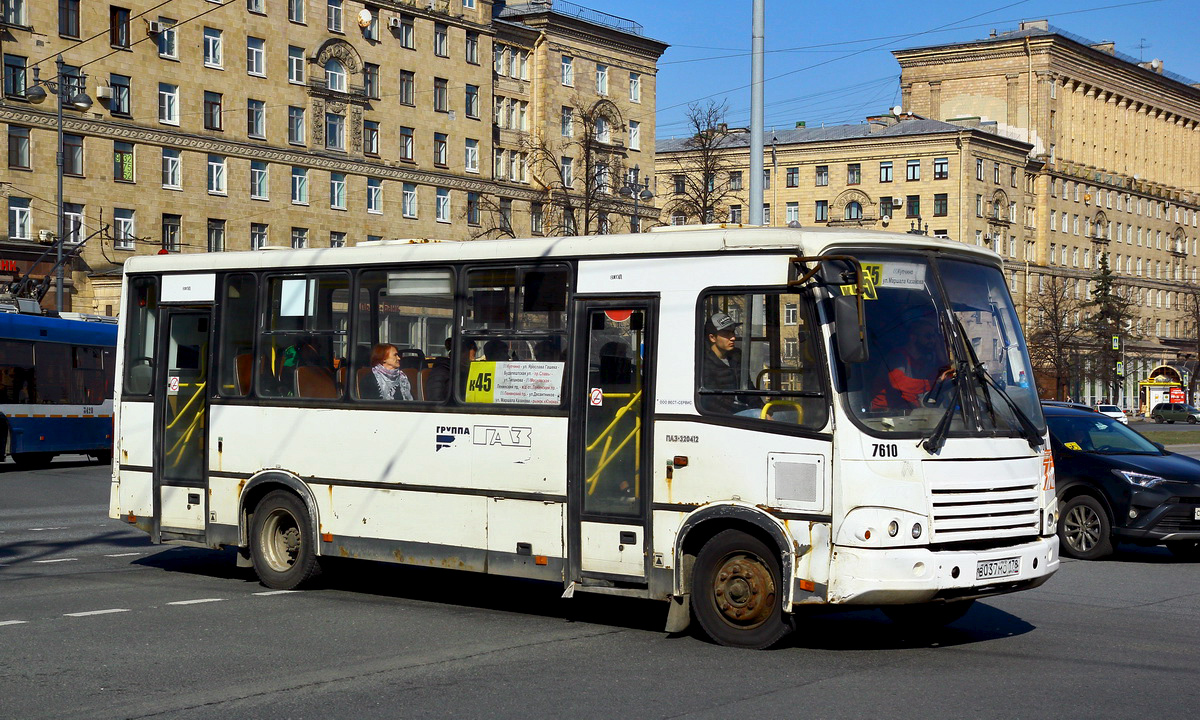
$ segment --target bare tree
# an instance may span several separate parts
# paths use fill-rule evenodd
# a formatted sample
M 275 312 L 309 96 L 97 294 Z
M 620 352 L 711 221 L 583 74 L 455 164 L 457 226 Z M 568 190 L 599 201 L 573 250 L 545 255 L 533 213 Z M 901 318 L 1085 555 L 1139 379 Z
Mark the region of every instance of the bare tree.
M 1028 344 L 1032 363 L 1044 377 L 1049 376 L 1053 382 L 1052 398 L 1062 400 L 1069 392 L 1071 378 L 1079 376 L 1080 345 L 1083 340 L 1083 330 L 1081 326 L 1082 303 L 1076 296 L 1073 283 L 1059 275 L 1048 275 L 1043 278 L 1030 304 L 1034 316 L 1032 320 L 1033 329 L 1028 334 Z
M 1188 283 L 1180 293 L 1181 298 L 1180 303 L 1188 329 L 1178 334 L 1185 337 L 1185 332 L 1190 332 L 1189 340 L 1192 346 L 1192 356 L 1198 361 L 1188 379 L 1188 398 L 1194 398 L 1200 372 L 1200 287 L 1194 283 Z
M 664 210 L 671 216 L 682 215 L 690 222 L 712 222 L 725 219 L 731 199 L 740 202 L 738 195 L 740 188 L 730 182 L 730 168 L 736 166 L 728 151 L 733 135 L 726 123 L 727 103 L 710 100 L 703 104 L 689 104 L 687 119 L 691 137 L 684 141 L 682 148 L 673 154 L 666 164 L 667 172 L 675 177 L 674 192 L 664 206 Z

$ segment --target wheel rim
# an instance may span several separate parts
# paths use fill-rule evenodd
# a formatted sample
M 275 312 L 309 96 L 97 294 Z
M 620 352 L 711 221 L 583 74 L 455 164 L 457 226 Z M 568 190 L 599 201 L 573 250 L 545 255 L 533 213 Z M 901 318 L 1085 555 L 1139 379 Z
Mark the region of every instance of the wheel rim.
M 1064 534 L 1067 541 L 1073 549 L 1079 552 L 1087 552 L 1093 549 L 1101 540 L 1101 520 L 1093 509 L 1084 505 L 1077 505 L 1069 510 L 1064 518 Z
M 713 603 L 723 621 L 739 629 L 751 629 L 763 624 L 771 617 L 775 606 L 775 584 L 770 570 L 760 558 L 750 553 L 734 553 L 722 560 L 713 575 L 711 591 Z
M 264 523 L 262 534 L 264 556 L 273 571 L 285 572 L 294 565 L 299 555 L 303 539 L 300 527 L 293 516 L 283 509 L 276 509 L 269 515 Z

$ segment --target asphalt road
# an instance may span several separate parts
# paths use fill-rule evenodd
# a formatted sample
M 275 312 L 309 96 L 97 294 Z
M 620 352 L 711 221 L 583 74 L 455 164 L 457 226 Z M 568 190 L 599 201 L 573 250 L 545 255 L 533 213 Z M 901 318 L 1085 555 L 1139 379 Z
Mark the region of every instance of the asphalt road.
M 885 717 L 1192 717 L 1200 700 L 1196 664 L 1200 636 L 1200 564 L 1180 563 L 1160 548 L 1123 548 L 1112 560 L 1090 563 L 1068 561 L 1042 589 L 982 601 L 952 627 L 927 635 L 905 632 L 875 610 L 807 612 L 785 646 L 765 653 L 724 649 L 692 636 L 670 637 L 661 632 L 665 609 L 654 603 L 582 596 L 561 601 L 559 588 L 452 572 L 349 563 L 336 566 L 322 589 L 297 593 L 268 592 L 226 552 L 149 545 L 145 535 L 107 517 L 107 469 L 84 463 L 57 462 L 47 470 L 20 473 L 7 462 L 0 469 L 0 718 L 574 718 Z

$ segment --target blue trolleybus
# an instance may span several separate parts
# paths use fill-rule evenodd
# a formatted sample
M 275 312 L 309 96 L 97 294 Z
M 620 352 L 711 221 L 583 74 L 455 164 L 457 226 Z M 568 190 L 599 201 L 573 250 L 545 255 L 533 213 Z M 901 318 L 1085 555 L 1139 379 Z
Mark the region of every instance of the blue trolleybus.
M 114 361 L 117 327 L 114 319 L 80 316 L 76 319 L 14 313 L 0 313 L 0 438 L 4 443 L 0 456 L 10 455 L 18 465 L 29 467 L 45 466 L 58 454 L 86 454 L 102 462 L 110 462 L 112 449 L 112 409 Z

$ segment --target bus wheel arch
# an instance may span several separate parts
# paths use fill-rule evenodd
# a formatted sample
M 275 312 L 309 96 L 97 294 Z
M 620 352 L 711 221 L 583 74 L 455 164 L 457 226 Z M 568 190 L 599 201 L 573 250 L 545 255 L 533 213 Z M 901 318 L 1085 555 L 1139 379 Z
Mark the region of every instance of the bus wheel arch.
M 315 500 L 307 486 L 291 473 L 268 471 L 252 477 L 242 492 L 240 519 L 242 543 L 247 564 L 253 566 L 263 584 L 276 589 L 291 589 L 305 585 L 320 574 L 319 516 Z

